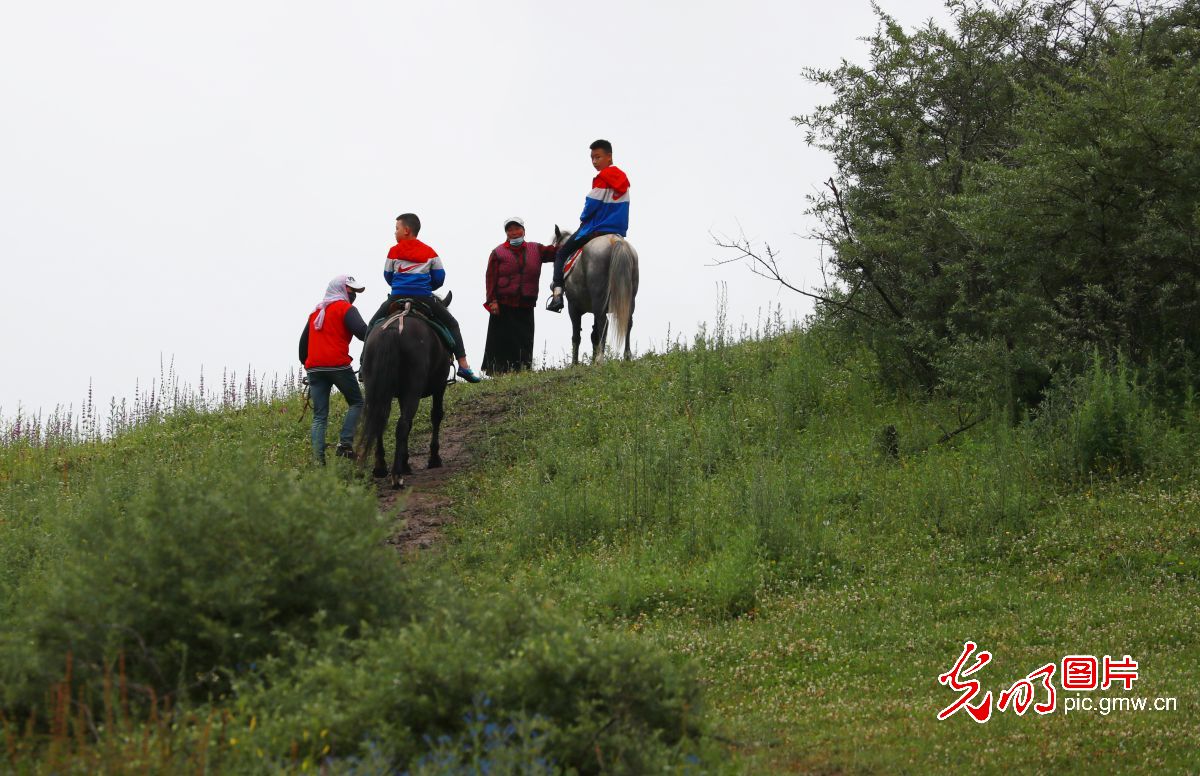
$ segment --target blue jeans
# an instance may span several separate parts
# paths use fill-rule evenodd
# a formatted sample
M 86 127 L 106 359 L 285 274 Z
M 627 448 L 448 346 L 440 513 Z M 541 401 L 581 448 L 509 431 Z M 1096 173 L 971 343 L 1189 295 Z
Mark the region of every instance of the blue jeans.
M 356 425 L 363 406 L 363 397 L 356 377 L 351 367 L 330 371 L 308 371 L 309 390 L 313 408 L 313 419 L 311 431 L 311 440 L 314 456 L 319 462 L 324 462 L 326 443 L 325 437 L 328 421 L 331 391 L 333 386 L 337 387 L 350 405 L 342 426 L 339 444 L 349 447 L 353 445 Z

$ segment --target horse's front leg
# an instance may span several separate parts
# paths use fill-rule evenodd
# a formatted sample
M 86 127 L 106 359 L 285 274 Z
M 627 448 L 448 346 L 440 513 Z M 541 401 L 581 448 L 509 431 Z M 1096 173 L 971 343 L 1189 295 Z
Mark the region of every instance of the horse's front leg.
M 444 388 L 435 391 L 431 399 L 431 420 L 432 432 L 428 462 L 428 468 L 438 468 L 442 466 L 442 461 L 439 454 L 440 448 L 439 436 L 440 424 L 444 415 L 443 406 Z
M 411 468 L 409 464 L 408 439 L 414 417 L 419 405 L 419 396 L 415 397 L 404 397 L 401 401 L 401 410 L 395 433 L 395 441 L 396 445 L 391 473 L 391 479 L 393 488 L 397 489 L 405 487 L 404 475 L 411 473 Z
M 577 312 L 572 306 L 569 312 L 572 324 L 572 365 L 577 365 L 579 362 L 579 349 L 581 341 L 582 312 Z

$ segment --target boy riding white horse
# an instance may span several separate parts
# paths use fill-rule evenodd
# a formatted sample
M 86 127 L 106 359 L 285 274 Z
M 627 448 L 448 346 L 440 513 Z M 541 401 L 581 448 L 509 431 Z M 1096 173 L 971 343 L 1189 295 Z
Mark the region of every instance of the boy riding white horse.
M 558 250 L 554 264 L 554 274 L 552 282 L 552 295 L 545 308 L 554 312 L 561 312 L 563 308 L 564 265 L 571 255 L 584 246 L 589 240 L 602 235 L 617 235 L 624 237 L 628 231 L 630 200 L 629 192 L 630 184 L 626 174 L 613 164 L 611 142 L 599 138 L 590 145 L 592 166 L 598 171 L 592 182 L 592 190 L 588 193 L 580 219 L 580 226 Z

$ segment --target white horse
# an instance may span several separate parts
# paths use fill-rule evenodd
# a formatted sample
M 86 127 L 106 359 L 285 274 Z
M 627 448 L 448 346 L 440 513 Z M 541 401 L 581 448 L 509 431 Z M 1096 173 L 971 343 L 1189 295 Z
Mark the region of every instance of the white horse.
M 594 314 L 591 338 L 593 363 L 603 360 L 610 315 L 614 334 L 614 351 L 623 348 L 625 360 L 631 359 L 630 335 L 639 277 L 637 252 L 627 240 L 617 235 L 600 235 L 588 241 L 565 283 L 564 291 L 572 324 L 572 363 L 577 365 L 581 336 L 582 316 L 587 313 Z M 554 244 L 560 247 L 573 233 L 560 230 L 556 224 Z

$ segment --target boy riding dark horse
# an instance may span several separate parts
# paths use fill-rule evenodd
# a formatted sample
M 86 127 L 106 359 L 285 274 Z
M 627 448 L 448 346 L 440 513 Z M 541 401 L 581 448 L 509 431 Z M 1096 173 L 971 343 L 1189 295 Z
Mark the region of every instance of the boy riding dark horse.
M 383 275 L 391 290 L 388 298 L 372 318 L 372 326 L 386 318 L 394 303 L 408 298 L 423 313 L 449 330 L 454 339 L 453 353 L 458 363 L 457 375 L 470 383 L 478 383 L 482 379 L 469 366 L 459 324 L 432 291 L 444 285 L 445 270 L 441 259 L 433 249 L 417 238 L 422 224 L 414 213 L 404 213 L 397 217 L 395 231 L 396 244 L 389 250 Z
M 611 142 L 599 138 L 590 145 L 592 166 L 598 171 L 592 182 L 592 189 L 586 197 L 579 229 L 559 248 L 554 264 L 554 274 L 552 282 L 552 295 L 546 306 L 549 311 L 561 312 L 564 306 L 563 290 L 564 280 L 564 265 L 572 254 L 583 247 L 589 240 L 602 235 L 617 235 L 624 237 L 628 231 L 630 183 L 625 173 L 613 165 Z

